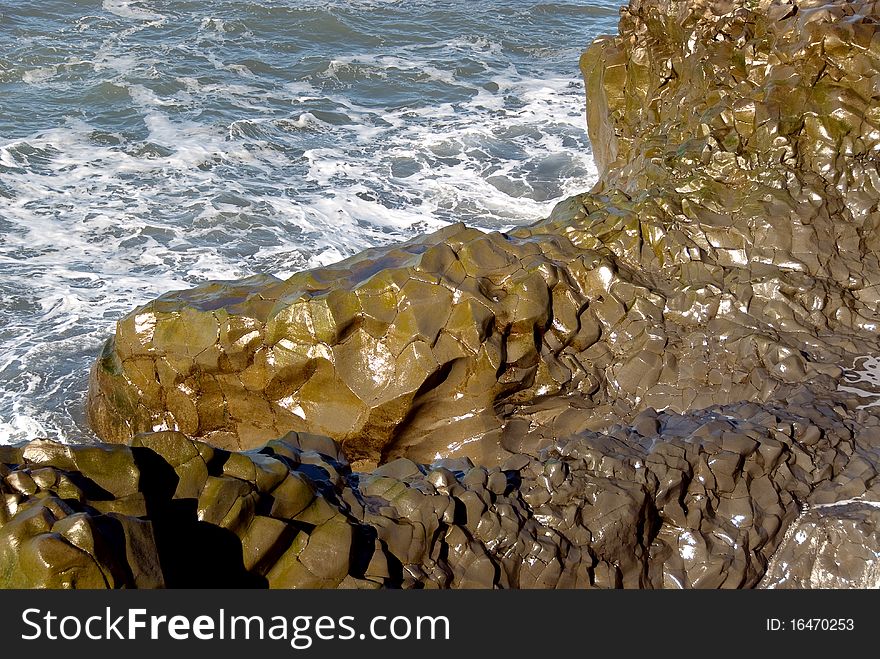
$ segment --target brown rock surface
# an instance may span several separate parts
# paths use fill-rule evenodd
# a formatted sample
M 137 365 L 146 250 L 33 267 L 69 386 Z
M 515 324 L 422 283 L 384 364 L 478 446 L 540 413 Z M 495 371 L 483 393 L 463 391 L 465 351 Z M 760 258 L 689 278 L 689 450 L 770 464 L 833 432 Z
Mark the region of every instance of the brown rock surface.
M 864 586 L 877 582 L 876 503 L 880 501 L 878 418 L 815 399 L 805 389 L 776 404 L 736 403 L 685 413 L 645 411 L 633 425 L 577 433 L 536 452 L 512 454 L 501 466 L 478 466 L 465 457 L 420 464 L 401 457 L 369 473 L 353 472 L 337 444 L 325 437 L 294 433 L 254 451 L 228 452 L 171 432 L 138 434 L 128 446 L 107 446 L 107 464 L 131 464 L 140 484 L 137 493 L 97 486 L 88 447 L 65 447 L 42 439 L 0 453 L 0 587 L 170 587 L 241 586 L 283 588 L 724 588 L 767 587 Z M 856 501 L 846 505 L 827 505 L 827 501 Z
M 812 588 L 822 589 L 843 588 L 880 589 L 880 509 L 876 503 L 842 502 L 808 509 L 791 526 L 758 587 L 772 589 L 793 588 L 797 589 Z
M 379 462 L 403 455 L 422 461 L 462 454 L 487 465 L 509 454 L 500 430 L 522 404 L 540 404 L 549 396 L 571 396 L 583 427 L 599 428 L 650 407 L 682 411 L 738 401 L 769 401 L 802 382 L 833 392 L 843 364 L 878 349 L 877 162 L 880 122 L 872 102 L 879 53 L 872 3 L 634 2 L 622 11 L 619 36 L 600 38 L 584 53 L 589 129 L 602 177 L 595 190 L 559 205 L 549 220 L 503 235 L 454 225 L 410 242 L 367 251 L 332 266 L 297 274 L 284 282 L 265 276 L 166 294 L 123 318 L 92 373 L 88 415 L 100 437 L 122 443 L 138 432 L 167 427 L 231 450 L 255 447 L 290 430 L 317 432 L 337 439 L 350 459 Z
M 601 177 L 595 189 L 559 204 L 547 220 L 501 235 L 458 225 L 280 281 L 268 275 L 169 293 L 122 318 L 90 375 L 89 420 L 102 439 L 131 447 L 73 448 L 42 442 L 2 454 L 5 512 L 0 511 L 0 581 L 54 584 L 63 565 L 64 585 L 190 584 L 221 566 L 174 559 L 178 538 L 220 546 L 229 583 L 298 587 L 752 587 L 765 577 L 767 587 L 865 584 L 874 580 L 876 552 L 860 539 L 874 533 L 880 420 L 854 396 L 837 390 L 844 372 L 861 356 L 878 354 L 880 183 L 880 12 L 872 1 L 633 0 L 621 13 L 619 36 L 599 38 L 583 55 L 588 127 Z M 107 518 L 126 540 L 98 548 Z M 382 466 L 368 474 L 351 471 L 347 463 Z M 162 570 L 142 550 L 153 539 Z M 240 454 L 290 432 L 287 440 Z

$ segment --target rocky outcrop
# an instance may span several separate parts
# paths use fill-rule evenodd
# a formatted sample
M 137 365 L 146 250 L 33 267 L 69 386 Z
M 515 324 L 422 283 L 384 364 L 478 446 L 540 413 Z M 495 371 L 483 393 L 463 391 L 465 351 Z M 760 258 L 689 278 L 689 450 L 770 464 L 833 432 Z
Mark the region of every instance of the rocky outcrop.
M 505 234 L 485 234 L 458 224 L 407 243 L 374 249 L 331 266 L 298 274 L 283 282 L 270 277 L 214 283 L 165 295 L 124 317 L 92 373 L 88 417 L 102 439 L 118 442 L 156 428 L 175 429 L 224 449 L 250 449 L 291 430 L 323 433 L 339 441 L 348 457 L 365 466 L 402 456 L 425 462 L 440 456 L 467 456 L 483 464 L 497 463 L 512 452 L 502 428 L 523 409 L 554 396 L 570 396 L 583 411 L 569 431 L 629 420 L 646 407 L 683 411 L 739 401 L 768 401 L 786 395 L 798 383 L 833 392 L 843 364 L 876 350 L 879 294 L 877 152 L 880 139 L 874 84 L 879 54 L 871 2 L 634 2 L 622 11 L 619 36 L 598 39 L 583 55 L 590 135 L 602 177 L 595 190 L 559 205 L 549 220 Z
M 499 466 L 476 466 L 467 458 L 440 460 L 426 466 L 401 457 L 369 473 L 352 472 L 338 445 L 327 437 L 293 433 L 256 451 L 227 452 L 172 431 L 137 435 L 128 446 L 70 447 L 42 440 L 0 452 L 0 587 L 123 587 L 266 586 L 278 588 L 577 588 L 600 587 L 728 588 L 756 586 L 783 587 L 875 584 L 877 543 L 861 543 L 876 530 L 876 510 L 866 505 L 829 518 L 822 506 L 830 501 L 880 496 L 877 474 L 880 421 L 814 399 L 804 390 L 777 405 L 733 404 L 682 414 L 645 410 L 632 426 L 580 433 L 532 455 L 515 454 Z
M 879 502 L 880 418 L 838 387 L 843 372 L 861 355 L 878 354 L 880 151 L 880 13 L 870 1 L 633 1 L 622 12 L 619 36 L 599 38 L 584 54 L 588 127 L 601 177 L 594 190 L 559 204 L 547 220 L 501 235 L 455 225 L 409 242 L 378 249 L 281 281 L 267 275 L 169 293 L 122 318 L 91 374 L 88 409 L 91 424 L 103 439 L 119 445 L 71 448 L 42 440 L 0 452 L 4 510 L 0 511 L 0 586 L 198 586 L 222 573 L 225 584 L 285 587 L 803 587 L 876 585 L 875 502 Z
M 495 461 L 498 450 L 495 402 L 559 393 L 564 388 L 588 395 L 600 389 L 600 372 L 575 360 L 600 339 L 602 310 L 590 302 L 617 281 L 612 263 L 598 254 L 578 249 L 567 240 L 520 240 L 454 225 L 415 242 L 367 252 L 334 266 L 297 275 L 284 282 L 261 277 L 234 284 L 216 283 L 164 296 L 126 316 L 93 371 L 89 407 L 91 422 L 105 440 L 124 441 L 137 432 L 163 427 L 177 429 L 217 446 L 234 449 L 251 448 L 292 429 L 327 434 L 340 442 L 349 458 L 382 461 L 401 453 L 427 461 L 437 455 L 465 454 L 484 462 Z M 455 443 L 468 446 L 456 452 Z
M 790 526 L 783 542 L 775 554 L 759 587 L 771 589 L 787 588 L 836 589 L 846 588 L 869 589 L 880 589 L 880 545 L 878 541 L 880 526 L 880 510 L 875 502 L 845 501 L 813 508 L 806 507 L 803 514 Z

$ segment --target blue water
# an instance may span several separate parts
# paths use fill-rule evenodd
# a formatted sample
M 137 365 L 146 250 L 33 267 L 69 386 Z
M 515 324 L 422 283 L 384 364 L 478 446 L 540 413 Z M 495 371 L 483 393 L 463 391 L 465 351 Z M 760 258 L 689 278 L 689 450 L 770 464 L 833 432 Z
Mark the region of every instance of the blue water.
M 285 277 L 301 269 L 334 262 L 366 247 L 402 240 L 458 220 L 485 229 L 502 229 L 544 218 L 557 201 L 591 187 L 596 175 L 585 130 L 583 87 L 577 67 L 578 55 L 596 35 L 616 32 L 617 3 L 439 0 L 319 2 L 58 0 L 0 1 L 0 418 L 0 443 L 47 436 L 68 440 L 89 440 L 82 418 L 88 371 L 99 348 L 123 314 L 167 290 L 263 272 Z

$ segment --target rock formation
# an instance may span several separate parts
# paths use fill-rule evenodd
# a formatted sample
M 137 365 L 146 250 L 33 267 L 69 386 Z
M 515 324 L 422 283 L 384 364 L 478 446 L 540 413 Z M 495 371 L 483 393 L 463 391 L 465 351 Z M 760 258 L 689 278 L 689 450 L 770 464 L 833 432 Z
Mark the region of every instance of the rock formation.
M 458 224 L 413 241 L 368 251 L 334 265 L 298 274 L 283 282 L 270 277 L 213 283 L 163 296 L 125 316 L 92 373 L 88 413 L 96 432 L 107 441 L 124 442 L 138 432 L 171 428 L 225 449 L 248 449 L 292 430 L 325 434 L 339 441 L 349 458 L 377 463 L 402 455 L 421 461 L 457 454 L 490 464 L 508 453 L 501 428 L 520 405 L 568 395 L 586 410 L 576 425 L 598 428 L 651 407 L 682 411 L 724 403 L 773 400 L 801 381 L 832 392 L 847 360 L 875 351 L 878 293 L 876 155 L 880 122 L 872 97 L 878 50 L 870 3 L 765 3 L 633 2 L 622 14 L 619 37 L 598 39 L 583 55 L 590 133 L 602 179 L 595 190 L 560 204 L 548 220 L 507 234 L 483 233 Z
M 856 359 L 879 352 L 880 255 L 880 12 L 872 1 L 634 0 L 622 10 L 618 36 L 598 38 L 583 55 L 588 128 L 601 178 L 593 190 L 563 202 L 542 222 L 501 235 L 455 225 L 408 242 L 376 249 L 284 281 L 264 275 L 168 293 L 122 318 L 91 373 L 88 413 L 99 437 L 122 446 L 66 447 L 42 440 L 0 453 L 6 510 L 0 516 L 0 585 L 178 586 L 203 578 L 192 552 L 209 540 L 225 547 L 229 582 L 287 587 L 784 587 L 877 585 L 878 546 L 859 539 L 875 529 L 880 418 L 837 385 Z
M 817 588 L 822 589 L 843 588 L 880 589 L 880 568 L 877 560 L 880 550 L 877 543 L 880 514 L 875 500 L 870 503 L 860 502 L 840 502 L 806 510 L 804 514 L 790 526 L 783 542 L 774 556 L 762 581 L 758 584 L 758 588 Z
M 425 466 L 401 457 L 369 473 L 353 473 L 338 445 L 327 437 L 293 433 L 248 452 L 225 452 L 171 431 L 137 435 L 129 446 L 71 447 L 41 439 L 0 452 L 0 587 L 192 587 L 217 585 L 286 588 L 563 588 L 616 587 L 693 588 L 878 586 L 878 546 L 876 541 L 877 511 L 870 504 L 827 505 L 855 499 L 880 501 L 880 418 L 831 406 L 802 391 L 775 405 L 740 403 L 686 413 L 644 411 L 633 425 L 579 433 L 533 455 L 515 454 L 499 466 L 476 466 L 467 458 L 440 460 Z

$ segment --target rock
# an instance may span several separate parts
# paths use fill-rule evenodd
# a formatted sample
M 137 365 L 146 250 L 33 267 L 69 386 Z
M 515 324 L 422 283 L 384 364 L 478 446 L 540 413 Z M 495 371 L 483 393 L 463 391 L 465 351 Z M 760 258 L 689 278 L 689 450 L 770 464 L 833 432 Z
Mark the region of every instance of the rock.
M 85 510 L 77 511 L 53 497 L 38 496 L 30 498 L 17 507 L 15 514 L 0 527 L 0 588 L 85 588 L 89 589 L 114 587 L 161 588 L 165 586 L 150 522 L 118 514 L 91 514 Z
M 96 483 L 106 478 L 78 454 L 87 448 L 37 440 L 8 455 L 20 462 L 3 464 L 2 492 L 5 502 L 0 523 L 0 582 L 7 587 L 117 587 L 266 586 L 278 588 L 622 588 L 718 588 L 864 585 L 874 579 L 876 509 L 867 502 L 880 499 L 876 484 L 880 460 L 879 424 L 802 389 L 774 403 L 735 403 L 679 413 L 670 410 L 645 412 L 630 425 L 618 424 L 604 431 L 584 430 L 556 440 L 533 455 L 518 454 L 506 460 L 503 469 L 474 466 L 469 459 L 441 460 L 427 465 L 400 458 L 369 475 L 352 471 L 331 439 L 321 440 L 322 453 L 276 440 L 256 451 L 231 453 L 173 433 L 143 434 L 132 440 L 133 447 L 107 445 L 107 470 L 133 457 L 140 474 L 141 509 L 127 513 L 133 495 L 92 500 L 91 493 L 106 497 L 106 490 L 79 490 L 78 498 L 59 498 L 66 483 L 83 480 L 76 465 L 85 464 Z M 179 468 L 205 456 L 206 477 L 180 487 Z M 64 468 L 44 466 L 48 456 L 65 455 Z M 522 438 L 526 446 L 544 431 L 537 426 Z M 866 496 L 865 501 L 847 504 L 843 496 Z
M 308 542 L 298 558 L 301 563 L 313 574 L 323 579 L 334 581 L 338 584 L 348 574 L 350 566 L 351 545 L 353 536 L 352 527 L 343 515 L 339 515 L 337 519 L 332 519 L 318 526 L 309 534 Z
M 404 458 L 400 458 L 383 465 L 372 471 L 374 475 L 388 476 L 402 480 L 410 476 L 419 476 L 421 473 L 419 466 L 411 460 Z
M 261 562 L 270 561 L 273 553 L 282 542 L 285 535 L 290 527 L 282 520 L 255 514 L 246 531 L 242 536 L 243 561 L 245 569 L 249 571 L 260 570 Z
M 790 526 L 784 540 L 758 587 L 770 589 L 827 589 L 844 588 L 873 589 L 880 588 L 880 545 L 877 541 L 880 524 L 880 503 L 852 501 L 810 508 Z
M 307 479 L 295 473 L 291 473 L 275 488 L 271 492 L 273 501 L 271 510 L 271 514 L 276 517 L 292 519 L 301 513 L 311 504 L 315 497 L 314 489 L 310 484 Z
M 407 242 L 375 249 L 287 279 L 259 276 L 168 293 L 123 317 L 90 373 L 89 423 L 109 445 L 85 447 L 40 440 L 0 451 L 0 584 L 61 586 L 214 585 L 271 587 L 534 588 L 567 587 L 724 588 L 876 585 L 876 512 L 869 502 L 880 501 L 880 418 L 839 385 L 857 358 L 880 353 L 880 228 L 879 121 L 874 102 L 880 23 L 869 1 L 633 0 L 622 11 L 618 35 L 598 38 L 580 59 L 587 90 L 587 125 L 601 177 L 594 189 L 558 204 L 547 219 L 506 233 L 485 233 L 456 224 Z
M 88 415 L 97 433 L 107 441 L 125 442 L 134 433 L 169 427 L 224 449 L 252 449 L 289 431 L 332 437 L 357 465 L 373 465 L 401 457 L 425 463 L 440 455 L 491 464 L 523 449 L 502 426 L 520 415 L 547 428 L 547 439 L 630 419 L 653 408 L 680 411 L 740 401 L 768 401 L 788 394 L 803 381 L 829 392 L 835 390 L 843 362 L 876 351 L 880 272 L 874 210 L 879 198 L 871 175 L 878 122 L 866 101 L 875 24 L 859 2 L 795 8 L 781 2 L 633 2 L 621 11 L 620 36 L 597 38 L 580 61 L 587 87 L 588 128 L 601 178 L 595 189 L 560 204 L 546 221 L 505 234 L 483 233 L 458 224 L 402 244 L 378 248 L 284 281 L 262 276 L 168 293 L 125 316 L 92 371 Z M 551 396 L 580 397 L 583 415 L 541 406 Z M 651 433 L 651 420 L 642 416 L 639 431 Z

